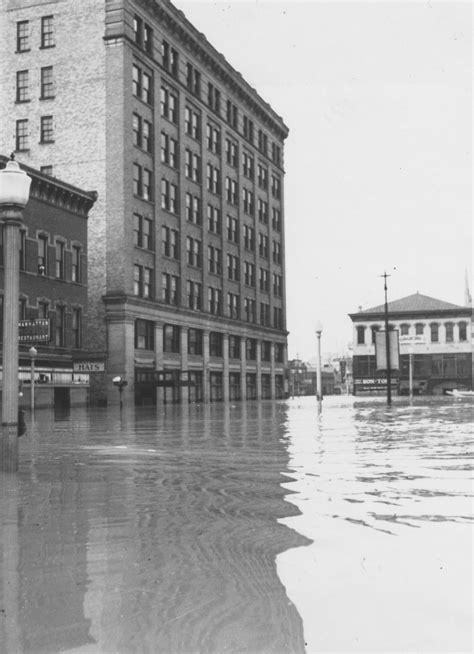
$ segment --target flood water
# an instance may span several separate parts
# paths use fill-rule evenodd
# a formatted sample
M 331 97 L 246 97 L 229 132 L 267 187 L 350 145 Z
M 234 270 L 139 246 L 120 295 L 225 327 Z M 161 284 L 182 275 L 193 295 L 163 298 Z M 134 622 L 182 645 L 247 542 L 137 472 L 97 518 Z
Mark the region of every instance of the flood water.
M 264 652 L 421 651 L 472 652 L 472 405 L 454 401 L 398 403 L 388 410 L 381 401 L 359 402 L 354 398 L 326 398 L 320 415 L 313 397 L 286 401 L 152 409 L 97 410 L 73 409 L 69 412 L 38 411 L 27 435 L 20 439 L 20 472 L 16 475 L 0 473 L 0 652 L 8 654 L 72 652 L 79 653 L 187 653 Z

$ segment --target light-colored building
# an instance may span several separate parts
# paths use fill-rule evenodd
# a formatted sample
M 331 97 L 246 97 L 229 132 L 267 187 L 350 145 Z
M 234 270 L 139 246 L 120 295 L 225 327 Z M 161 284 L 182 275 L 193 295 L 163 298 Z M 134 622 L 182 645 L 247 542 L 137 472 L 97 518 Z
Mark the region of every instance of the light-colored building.
M 472 307 L 449 303 L 416 293 L 407 297 L 388 303 L 389 327 L 399 332 L 400 371 L 393 374 L 393 383 L 401 394 L 408 392 L 410 355 L 412 356 L 414 393 L 440 394 L 452 388 L 472 389 Z M 375 393 L 386 389 L 386 373 L 376 370 L 375 343 L 375 332 L 385 329 L 385 306 L 381 305 L 349 315 L 353 323 L 353 374 L 354 394 Z
M 90 349 L 106 353 L 106 384 L 93 395 L 118 401 L 111 379 L 119 374 L 128 380 L 126 396 L 142 403 L 281 397 L 286 359 L 283 149 L 288 130 L 280 117 L 169 0 L 38 0 L 34 3 L 6 0 L 0 6 L 0 96 L 3 108 L 0 129 L 0 151 L 17 151 L 17 159 L 76 185 L 97 190 L 99 196 L 89 219 L 89 289 Z

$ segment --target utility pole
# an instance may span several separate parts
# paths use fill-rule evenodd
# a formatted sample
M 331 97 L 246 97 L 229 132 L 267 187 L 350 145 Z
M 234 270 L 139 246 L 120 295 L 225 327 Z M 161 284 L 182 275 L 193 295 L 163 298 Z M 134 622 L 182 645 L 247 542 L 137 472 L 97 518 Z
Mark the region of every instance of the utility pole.
M 387 279 L 390 275 L 385 272 L 380 276 L 384 278 L 385 307 L 385 332 L 386 354 L 386 362 L 387 368 L 386 372 L 387 384 L 387 405 L 391 405 L 392 400 L 391 395 L 391 367 L 390 346 L 389 329 L 388 312 L 387 289 Z

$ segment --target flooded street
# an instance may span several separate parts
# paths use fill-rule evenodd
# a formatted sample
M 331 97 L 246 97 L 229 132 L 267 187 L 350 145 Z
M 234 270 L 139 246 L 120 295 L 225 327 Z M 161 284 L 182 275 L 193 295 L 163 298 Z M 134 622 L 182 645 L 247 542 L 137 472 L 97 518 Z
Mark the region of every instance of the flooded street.
M 0 651 L 7 654 L 71 652 L 170 653 L 412 651 L 472 652 L 472 404 L 445 400 L 395 404 L 390 410 L 380 401 L 360 402 L 355 398 L 326 398 L 319 416 L 314 397 L 275 403 L 171 407 L 159 411 L 127 408 L 123 411 L 75 409 L 63 414 L 40 409 L 27 436 L 20 440 L 20 474 L 0 474 Z

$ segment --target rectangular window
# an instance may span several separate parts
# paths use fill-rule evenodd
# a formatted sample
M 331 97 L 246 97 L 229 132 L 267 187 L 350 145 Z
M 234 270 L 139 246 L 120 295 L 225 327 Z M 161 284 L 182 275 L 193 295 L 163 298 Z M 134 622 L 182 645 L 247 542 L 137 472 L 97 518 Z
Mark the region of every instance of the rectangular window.
M 276 231 L 280 232 L 281 230 L 281 213 L 279 209 L 273 208 L 272 209 L 272 228 Z
M 161 162 L 166 164 L 176 169 L 178 165 L 178 146 L 177 142 L 178 141 L 162 131 L 161 136 Z
M 56 241 L 55 250 L 55 277 L 58 279 L 64 279 L 64 260 L 65 246 L 64 242 L 60 241 Z
M 38 275 L 47 275 L 47 265 L 48 241 L 48 237 L 41 235 L 38 238 Z
M 40 301 L 39 303 L 38 301 L 38 318 L 43 319 L 48 319 L 49 317 L 49 303 L 44 301 Z
M 465 322 L 461 322 L 458 326 L 459 332 L 459 341 L 462 342 L 466 342 L 467 340 L 467 326 Z
M 259 233 L 259 254 L 261 257 L 268 258 L 268 238 L 265 234 Z
M 254 174 L 254 157 L 244 151 L 242 154 L 242 169 L 243 175 L 249 179 L 253 180 Z
M 162 43 L 162 64 L 165 70 L 166 70 L 174 76 L 176 77 L 178 74 L 178 51 L 170 45 L 167 41 L 163 40 Z
M 446 342 L 453 342 L 454 338 L 454 324 L 452 323 L 446 323 L 445 326 L 445 336 Z
M 207 164 L 206 173 L 207 171 L 207 189 L 212 192 L 216 194 L 220 194 L 220 173 L 219 169 L 215 167 L 210 164 Z
M 227 214 L 227 239 L 232 242 L 239 243 L 239 223 L 238 219 L 231 216 Z
M 271 180 L 271 193 L 274 198 L 279 199 L 280 199 L 281 195 L 281 182 L 280 177 L 276 175 L 272 175 Z
M 255 323 L 256 319 L 256 301 L 251 298 L 246 298 L 244 304 L 245 320 L 251 323 Z
M 152 80 L 151 75 L 143 71 L 142 76 L 142 92 L 141 99 L 148 104 L 152 104 Z
M 201 74 L 191 63 L 187 63 L 187 69 L 186 84 L 188 89 L 195 95 L 199 97 L 200 96 L 201 78 Z
M 153 29 L 149 25 L 145 23 L 143 29 L 143 48 L 148 54 L 153 55 Z
M 185 131 L 187 135 L 197 140 L 201 139 L 200 138 L 200 116 L 198 112 L 193 110 L 189 106 L 185 106 Z
M 24 151 L 28 150 L 28 119 L 22 119 L 16 121 L 16 145 L 15 149 L 17 152 Z
M 163 351 L 171 353 L 180 353 L 180 327 L 175 325 L 164 325 L 163 332 Z
M 240 340 L 240 336 L 230 335 L 229 338 L 229 358 L 234 359 L 240 359 L 241 357 Z
M 208 290 L 208 309 L 210 314 L 217 315 L 222 315 L 222 292 L 220 289 L 209 287 Z
M 264 200 L 260 198 L 259 197 L 258 204 L 258 215 L 259 221 L 265 224 L 268 224 L 268 203 Z
M 259 284 L 260 290 L 268 293 L 269 291 L 269 271 L 263 268 L 259 268 Z
M 162 253 L 164 256 L 179 260 L 179 234 L 178 230 L 172 229 L 166 226 L 162 226 Z
M 178 307 L 179 301 L 179 277 L 167 273 L 163 273 L 162 278 L 162 298 L 165 303 L 173 305 Z
M 249 286 L 250 287 L 255 287 L 255 266 L 254 264 L 249 262 L 245 262 L 244 269 L 244 279 L 245 285 Z
M 240 311 L 240 299 L 238 295 L 231 293 L 227 293 L 227 312 L 228 316 L 232 319 L 239 319 Z
M 423 335 L 424 333 L 424 325 L 421 323 L 417 323 L 415 326 L 415 334 L 418 335 Z
M 252 192 L 246 188 L 242 188 L 242 192 L 243 208 L 244 212 L 251 216 L 255 215 L 254 214 L 254 196 Z
M 209 332 L 209 352 L 211 357 L 222 357 L 223 353 L 223 334 L 219 332 Z
M 161 87 L 160 106 L 161 116 L 165 118 L 171 122 L 176 124 L 178 117 L 178 97 L 177 93 L 167 87 L 163 86 Z
M 135 348 L 138 349 L 154 350 L 154 338 L 155 326 L 154 322 L 140 319 L 135 319 Z
M 239 281 L 240 273 L 240 261 L 238 257 L 227 253 L 227 270 L 228 278 L 235 281 Z
M 162 179 L 161 190 L 161 204 L 162 208 L 172 213 L 176 214 L 178 211 L 178 190 L 176 185 L 168 181 L 169 180 Z
M 439 325 L 436 323 L 432 323 L 430 326 L 431 342 L 439 342 Z
M 61 305 L 56 307 L 55 324 L 55 345 L 59 347 L 64 347 L 65 343 L 65 307 Z
M 72 246 L 72 259 L 71 276 L 71 280 L 77 283 L 81 282 L 81 248 L 78 246 Z
M 237 129 L 238 121 L 238 110 L 236 105 L 229 100 L 227 100 L 226 105 L 226 119 L 229 125 L 231 125 L 235 129 Z
M 281 245 L 279 242 L 273 241 L 273 250 L 272 254 L 273 262 L 279 264 L 281 264 Z
M 188 308 L 201 311 L 202 307 L 202 285 L 199 283 L 188 279 L 187 284 L 187 292 Z
M 80 308 L 74 308 L 72 311 L 72 333 L 73 347 L 78 348 L 82 347 L 82 332 L 81 328 L 82 316 Z
M 284 344 L 280 343 L 276 343 L 275 346 L 275 362 L 279 363 L 283 363 L 284 361 L 284 353 L 285 349 L 284 348 Z
M 253 143 L 254 133 L 254 126 L 253 122 L 248 116 L 244 115 L 243 120 L 243 132 L 244 138 L 245 138 L 251 143 Z
M 54 98 L 55 94 L 53 74 L 53 66 L 41 67 L 41 92 L 40 99 L 47 99 Z
M 227 201 L 231 204 L 236 205 L 238 201 L 237 190 L 237 182 L 229 177 L 226 177 L 226 197 Z
M 271 361 L 271 342 L 269 341 L 262 341 L 261 344 L 261 360 L 267 362 Z
M 278 166 L 282 165 L 281 164 L 281 148 L 276 143 L 272 143 L 272 159 L 274 163 Z
M 54 24 L 53 22 L 54 18 L 51 14 L 50 16 L 45 16 L 41 18 L 41 48 L 47 48 L 54 47 L 55 43 L 54 38 Z
M 42 116 L 40 120 L 40 143 L 50 143 L 54 142 L 53 117 L 54 116 Z
M 40 172 L 45 175 L 52 176 L 53 176 L 53 166 L 51 165 L 40 166 Z
M 201 224 L 201 204 L 199 196 L 193 196 L 191 193 L 187 192 L 185 196 L 185 204 L 186 202 L 185 210 L 186 220 L 192 223 L 199 225 Z
M 251 338 L 247 338 L 246 341 L 246 359 L 251 361 L 255 361 L 257 357 L 257 343 L 256 339 Z
M 188 236 L 186 239 L 187 259 L 187 264 L 197 267 L 201 267 L 202 265 L 201 240 L 196 239 Z
M 220 134 L 220 130 L 209 123 L 208 123 L 206 127 L 207 148 L 212 152 L 216 154 L 220 154 L 220 141 L 221 137 Z
M 266 190 L 268 186 L 268 171 L 266 167 L 260 164 L 258 166 L 257 182 L 260 188 Z
M 133 163 L 133 190 L 134 194 L 141 197 L 143 194 L 143 179 L 142 168 L 139 164 Z
M 208 105 L 215 113 L 219 114 L 220 110 L 220 92 L 212 83 L 208 83 Z
M 209 231 L 217 234 L 221 234 L 221 214 L 219 209 L 210 205 L 207 206 L 207 211 L 208 227 Z
M 23 21 L 18 21 L 16 25 L 17 25 L 17 52 L 23 52 L 29 50 L 29 23 L 28 19 Z
M 366 329 L 365 326 L 357 326 L 356 330 L 357 334 L 357 344 L 360 345 L 364 345 L 365 343 L 365 333 Z
M 135 263 L 134 268 L 134 295 L 145 298 L 151 298 L 153 294 L 152 284 L 153 276 L 153 270 L 142 266 Z
M 187 149 L 185 151 L 185 174 L 187 178 L 193 181 L 198 182 L 200 181 L 200 170 L 201 162 L 200 157 L 196 154 Z
M 255 251 L 255 232 L 254 228 L 248 225 L 244 225 L 243 228 L 244 242 L 244 248 L 250 251 Z
M 238 163 L 238 146 L 235 142 L 228 138 L 226 140 L 226 160 L 227 164 L 237 169 Z
M 265 326 L 270 326 L 270 305 L 266 303 L 262 302 L 260 302 L 260 325 Z
M 203 334 L 202 330 L 193 328 L 188 328 L 188 354 L 195 355 L 202 355 L 203 351 Z
M 273 310 L 273 327 L 276 329 L 283 329 L 283 312 L 282 308 L 278 307 L 274 307 Z
M 258 131 L 258 147 L 261 152 L 265 155 L 267 155 L 268 145 L 268 138 L 266 134 L 260 129 Z
M 137 45 L 141 47 L 142 46 L 143 28 L 143 21 L 139 16 L 135 15 L 133 19 L 134 40 Z
M 281 297 L 282 295 L 282 276 L 274 273 L 273 276 L 273 294 L 277 297 Z
M 29 100 L 29 70 L 23 70 L 21 71 L 17 71 L 16 76 L 16 102 L 20 103 L 25 102 Z
M 215 274 L 220 275 L 222 272 L 222 250 L 214 246 L 208 245 L 208 256 L 209 272 Z

